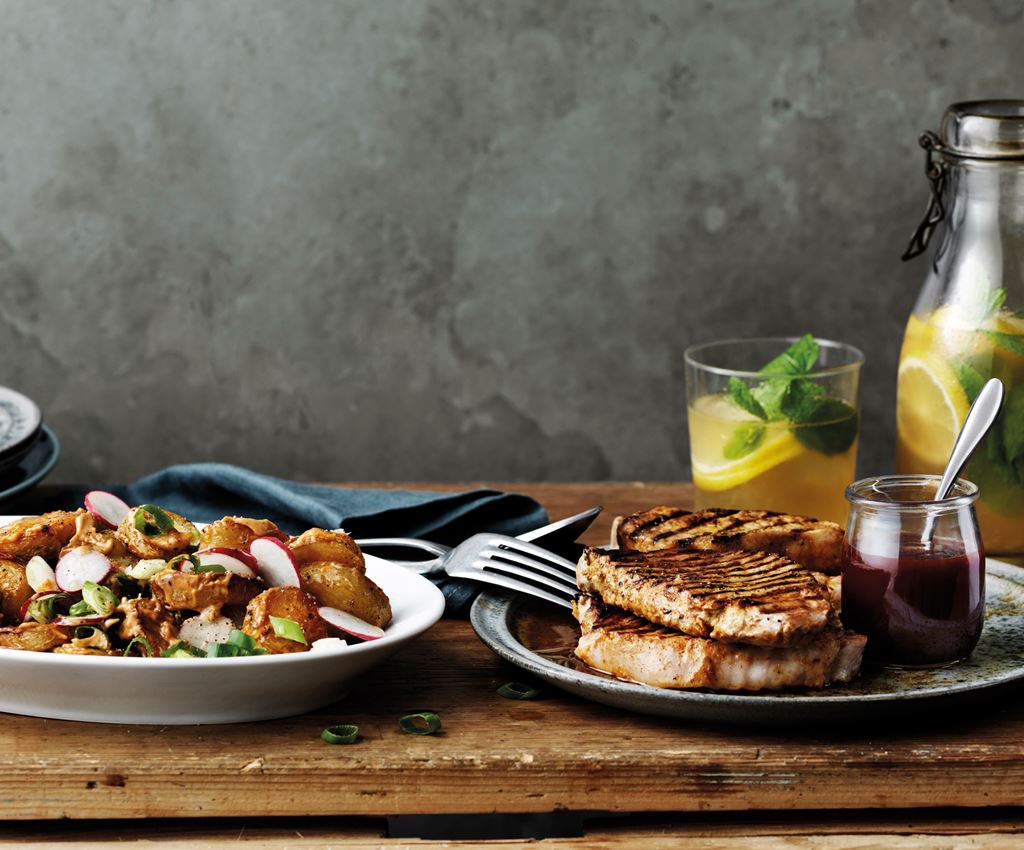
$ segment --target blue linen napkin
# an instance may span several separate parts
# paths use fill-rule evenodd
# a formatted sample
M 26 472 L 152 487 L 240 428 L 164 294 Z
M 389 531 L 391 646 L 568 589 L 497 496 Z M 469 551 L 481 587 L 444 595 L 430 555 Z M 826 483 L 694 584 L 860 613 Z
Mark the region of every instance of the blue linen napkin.
M 355 537 L 401 536 L 422 538 L 453 546 L 475 533 L 490 531 L 514 536 L 548 523 L 547 512 L 534 500 L 521 494 L 484 489 L 453 493 L 446 492 L 335 488 L 281 479 L 228 464 L 202 463 L 167 467 L 126 486 L 103 486 L 133 504 L 153 503 L 199 522 L 210 522 L 229 514 L 270 519 L 291 535 L 312 527 L 343 528 Z M 8 513 L 32 513 L 81 506 L 85 493 L 92 488 L 69 487 L 55 494 L 47 492 L 45 506 L 31 496 L 3 507 Z M 470 583 L 441 576 L 435 582 L 446 595 L 446 616 L 464 613 L 478 588 Z

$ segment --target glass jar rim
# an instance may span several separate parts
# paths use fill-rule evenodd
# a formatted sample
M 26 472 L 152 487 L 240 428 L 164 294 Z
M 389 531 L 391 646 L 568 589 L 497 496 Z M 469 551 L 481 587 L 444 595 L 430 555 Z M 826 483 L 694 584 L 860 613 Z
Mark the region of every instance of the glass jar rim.
M 689 366 L 714 374 L 762 380 L 766 378 L 779 377 L 793 378 L 791 373 L 768 373 L 735 369 L 713 365 L 700 359 L 702 352 L 715 347 L 726 347 L 755 344 L 779 344 L 781 353 L 787 347 L 798 341 L 800 337 L 790 336 L 786 337 L 759 337 L 731 338 L 695 344 L 686 348 L 684 352 L 684 362 Z M 857 370 L 863 365 L 864 356 L 861 350 L 850 344 L 838 341 L 815 337 L 815 342 L 821 347 L 845 352 L 849 357 L 849 362 L 832 366 L 816 368 L 802 376 L 810 378 L 840 374 Z
M 933 484 L 933 491 L 938 485 L 943 476 L 935 474 L 895 474 L 867 477 L 854 482 L 846 488 L 845 496 L 851 505 L 869 507 L 884 510 L 909 511 L 934 510 L 953 510 L 972 506 L 977 499 L 980 491 L 977 485 L 965 478 L 958 478 L 951 489 L 951 494 L 942 500 L 928 499 L 920 500 L 898 500 L 883 498 L 872 498 L 871 493 L 882 495 L 887 488 L 895 489 L 900 486 Z

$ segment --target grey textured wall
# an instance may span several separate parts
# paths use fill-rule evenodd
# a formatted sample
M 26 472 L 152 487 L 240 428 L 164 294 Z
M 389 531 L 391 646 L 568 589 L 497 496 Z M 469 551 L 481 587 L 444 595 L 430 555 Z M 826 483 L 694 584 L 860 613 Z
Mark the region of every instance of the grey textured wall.
M 902 266 L 897 257 L 926 200 L 916 134 L 937 122 L 947 102 L 979 96 L 1024 96 L 1024 4 L 1009 0 L 866 2 L 805 0 L 685 2 L 179 0 L 0 0 L 0 381 L 35 395 L 66 443 L 56 480 L 124 480 L 171 462 L 217 458 L 280 474 L 316 479 L 679 478 L 688 474 L 680 353 L 689 343 L 727 335 L 815 333 L 851 341 L 866 350 L 862 468 L 878 470 L 891 464 L 895 365 L 901 331 L 923 274 L 923 262 Z

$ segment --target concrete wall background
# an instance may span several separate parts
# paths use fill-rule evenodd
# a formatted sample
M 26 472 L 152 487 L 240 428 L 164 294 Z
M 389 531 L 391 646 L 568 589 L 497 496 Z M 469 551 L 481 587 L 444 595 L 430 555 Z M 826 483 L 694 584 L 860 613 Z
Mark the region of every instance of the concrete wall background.
M 729 335 L 814 333 L 848 340 L 866 350 L 862 468 L 875 471 L 891 466 L 895 369 L 900 334 L 923 275 L 923 261 L 902 266 L 898 257 L 927 197 L 916 138 L 954 99 L 1024 96 L 1024 3 L 1017 0 L 621 2 L 203 0 L 0 0 L 0 381 L 35 396 L 66 444 L 55 480 L 125 480 L 171 462 L 216 458 L 279 474 L 316 479 L 674 479 L 688 475 L 681 355 L 688 343 Z

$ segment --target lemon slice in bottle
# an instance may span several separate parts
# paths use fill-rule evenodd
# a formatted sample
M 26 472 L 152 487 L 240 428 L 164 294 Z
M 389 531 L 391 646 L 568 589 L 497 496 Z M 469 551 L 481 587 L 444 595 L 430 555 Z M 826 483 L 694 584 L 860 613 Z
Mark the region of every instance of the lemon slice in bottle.
M 897 427 L 900 439 L 904 444 L 914 447 L 915 454 L 928 463 L 939 468 L 944 466 L 969 408 L 969 401 L 952 368 L 944 361 L 936 358 L 911 356 L 903 358 L 898 373 Z

